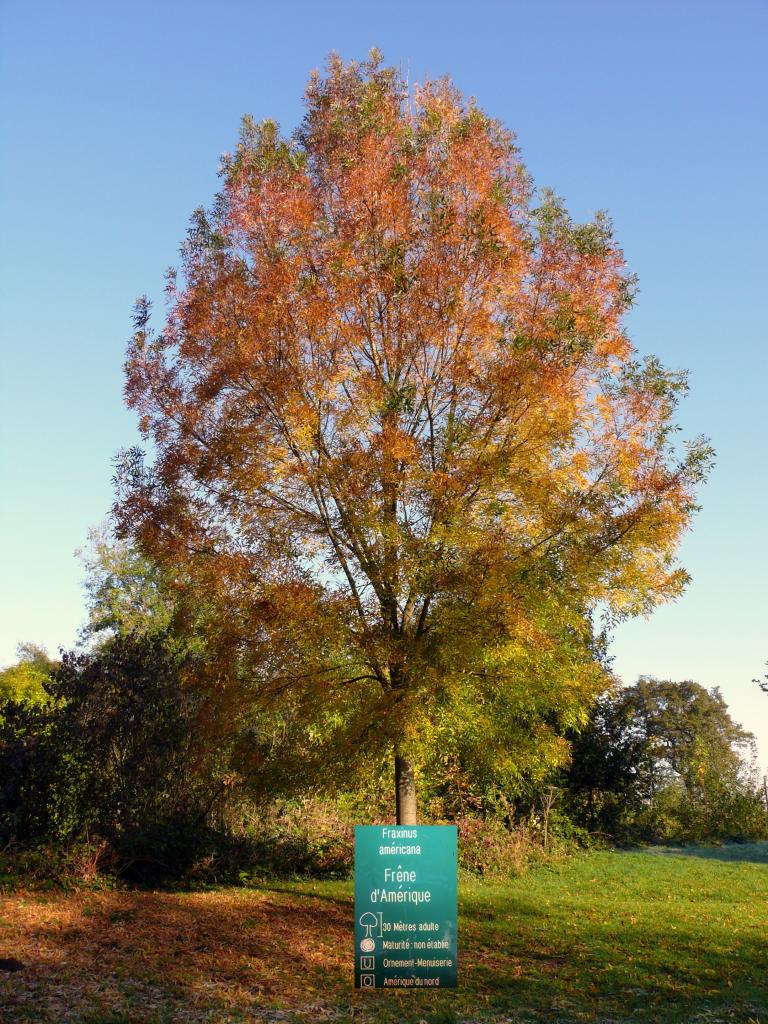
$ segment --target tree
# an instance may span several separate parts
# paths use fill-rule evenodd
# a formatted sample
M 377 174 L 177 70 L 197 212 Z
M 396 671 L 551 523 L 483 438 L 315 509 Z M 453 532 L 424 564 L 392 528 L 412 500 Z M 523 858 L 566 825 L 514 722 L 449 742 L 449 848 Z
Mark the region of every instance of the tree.
M 678 782 L 690 797 L 695 796 L 712 776 L 735 777 L 742 767 L 744 753 L 754 742 L 754 737 L 731 719 L 727 706 L 718 688 L 708 689 L 693 681 L 675 682 L 643 677 L 624 695 L 632 712 L 631 729 L 642 739 L 644 767 L 650 797 L 671 781 Z
M 755 812 L 761 802 L 751 773 L 750 756 L 754 756 L 754 736 L 734 722 L 717 687 L 710 690 L 693 681 L 675 682 L 642 677 L 632 686 L 613 690 L 603 695 L 593 709 L 588 727 L 573 739 L 572 759 L 564 780 L 573 812 L 591 829 L 599 828 L 614 835 L 651 831 L 650 837 L 696 839 L 736 836 L 748 837 L 753 827 L 766 829 L 765 819 Z
M 18 663 L 0 671 L 0 700 L 6 698 L 33 703 L 43 702 L 46 698 L 44 684 L 57 664 L 49 656 L 44 647 L 31 642 L 23 642 L 17 646 Z
M 642 768 L 647 762 L 647 739 L 636 728 L 636 712 L 630 691 L 614 687 L 599 697 L 591 710 L 588 724 L 571 737 L 571 760 L 564 774 L 563 787 L 567 793 L 570 812 L 575 819 L 591 830 L 617 835 L 623 831 L 650 795 L 642 777 Z
M 218 603 L 234 644 L 252 659 L 253 696 L 279 716 L 309 762 L 320 744 L 356 765 L 373 750 L 393 750 L 398 821 L 416 821 L 415 773 L 431 753 L 454 746 L 512 776 L 526 757 L 557 763 L 568 757 L 561 727 L 578 724 L 606 678 L 589 654 L 592 612 L 599 604 L 615 616 L 645 612 L 680 593 L 688 578 L 673 556 L 712 454 L 701 438 L 681 450 L 675 444 L 674 409 L 686 386 L 685 373 L 665 370 L 656 358 L 638 359 L 620 324 L 634 290 L 606 215 L 575 225 L 557 196 L 545 191 L 537 203 L 510 133 L 444 80 L 410 90 L 375 54 L 361 66 L 331 58 L 327 76 L 310 78 L 303 125 L 288 139 L 274 122 L 244 119 L 240 145 L 222 163 L 223 186 L 210 212 L 196 211 L 182 255 L 182 274 L 168 273 L 168 316 L 159 334 L 150 327 L 150 303 L 140 299 L 126 364 L 126 396 L 156 454 L 151 467 L 137 448 L 122 454 L 115 511 L 119 530 Z
M 86 571 L 84 583 L 88 613 L 87 623 L 82 631 L 83 639 L 105 639 L 117 633 L 128 634 L 141 634 L 167 630 L 171 622 L 174 607 L 172 590 L 161 569 L 132 545 L 113 537 L 107 522 L 89 530 L 87 547 L 76 551 Z

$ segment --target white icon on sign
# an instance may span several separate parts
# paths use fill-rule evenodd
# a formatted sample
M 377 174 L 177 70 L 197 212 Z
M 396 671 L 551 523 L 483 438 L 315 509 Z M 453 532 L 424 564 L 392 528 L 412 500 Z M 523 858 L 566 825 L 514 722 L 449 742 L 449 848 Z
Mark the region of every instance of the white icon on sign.
M 360 916 L 359 923 L 366 931 L 366 935 L 360 942 L 360 950 L 365 953 L 372 953 L 375 949 L 375 943 L 371 936 L 371 931 L 379 925 L 379 919 L 377 915 L 369 911 L 367 911 Z
M 362 987 L 375 987 L 375 974 L 361 974 L 360 978 Z
M 363 971 L 373 971 L 375 968 L 375 960 L 373 956 L 360 956 L 360 969 Z

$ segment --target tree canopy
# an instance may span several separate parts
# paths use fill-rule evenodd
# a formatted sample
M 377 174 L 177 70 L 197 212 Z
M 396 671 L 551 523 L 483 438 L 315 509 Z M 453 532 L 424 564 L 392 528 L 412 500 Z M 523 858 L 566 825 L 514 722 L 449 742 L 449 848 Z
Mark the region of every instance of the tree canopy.
M 680 594 L 688 577 L 674 557 L 712 453 L 703 440 L 677 445 L 674 411 L 687 386 L 685 374 L 637 355 L 621 324 L 635 288 L 606 216 L 575 224 L 557 195 L 534 191 L 509 131 L 443 79 L 409 90 L 399 73 L 374 56 L 362 65 L 331 58 L 327 73 L 309 79 L 304 122 L 290 138 L 273 122 L 245 118 L 238 148 L 221 163 L 222 188 L 210 211 L 197 210 L 182 252 L 181 273 L 169 273 L 165 324 L 154 332 L 147 299 L 140 300 L 126 364 L 126 397 L 155 453 L 151 465 L 136 448 L 123 454 L 115 510 L 121 533 L 222 610 L 213 623 L 247 668 L 248 694 L 280 719 L 287 745 L 306 765 L 324 753 L 359 767 L 361 751 L 395 750 L 402 820 L 415 820 L 412 770 L 440 749 L 511 780 L 525 766 L 557 763 L 568 755 L 563 730 L 580 724 L 606 677 L 595 659 L 594 610 L 618 616 L 642 613 Z

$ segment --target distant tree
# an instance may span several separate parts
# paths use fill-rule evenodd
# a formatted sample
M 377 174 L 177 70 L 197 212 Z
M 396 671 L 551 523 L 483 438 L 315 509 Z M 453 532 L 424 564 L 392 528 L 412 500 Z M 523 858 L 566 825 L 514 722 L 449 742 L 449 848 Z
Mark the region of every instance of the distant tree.
M 733 721 L 718 688 L 708 690 L 694 681 L 674 682 L 642 677 L 635 685 L 608 692 L 595 704 L 588 727 L 572 738 L 572 757 L 565 784 L 572 808 L 589 828 L 618 834 L 629 833 L 641 822 L 643 828 L 675 829 L 685 838 L 717 837 L 719 828 L 728 834 L 754 828 L 756 789 L 750 771 L 754 749 L 754 736 Z
M 86 572 L 84 583 L 88 618 L 84 631 L 84 639 L 101 639 L 118 634 L 142 634 L 167 631 L 172 618 L 174 606 L 173 595 L 169 581 L 158 566 L 127 541 L 118 539 L 113 535 L 109 522 L 89 530 L 87 546 L 77 551 Z
M 57 663 L 50 658 L 45 648 L 34 643 L 24 642 L 17 646 L 17 663 L 0 671 L 0 700 L 7 698 L 31 702 L 40 702 L 46 699 L 44 684 Z
M 157 456 L 150 469 L 137 449 L 124 455 L 115 510 L 122 533 L 171 573 L 180 572 L 229 620 L 230 642 L 252 661 L 253 696 L 281 720 L 290 750 L 301 751 L 304 779 L 323 748 L 328 781 L 377 752 L 393 752 L 398 821 L 416 822 L 415 773 L 438 750 L 457 749 L 507 778 L 527 763 L 558 764 L 568 755 L 561 727 L 577 725 L 606 680 L 589 656 L 591 612 L 600 605 L 616 616 L 643 612 L 680 594 L 688 576 L 675 562 L 675 549 L 696 508 L 695 493 L 712 456 L 703 440 L 677 450 L 673 415 L 687 379 L 651 358 L 639 361 L 621 325 L 634 289 L 606 215 L 575 225 L 560 199 L 545 191 L 537 202 L 509 132 L 444 80 L 409 91 L 401 76 L 374 56 L 363 65 L 330 61 L 328 76 L 310 78 L 305 121 L 290 140 L 270 121 L 245 120 L 238 150 L 222 162 L 223 187 L 210 214 L 197 211 L 183 253 L 182 279 L 169 275 L 169 313 L 161 334 L 152 333 L 147 300 L 140 300 L 126 366 L 126 396 Z
M 626 694 L 633 716 L 631 729 L 642 739 L 644 748 L 644 769 L 650 796 L 670 781 L 679 781 L 690 796 L 695 795 L 713 773 L 727 777 L 736 777 L 744 764 L 745 754 L 754 747 L 754 736 L 731 719 L 727 706 L 718 688 L 707 689 L 693 681 L 673 682 L 644 677 Z

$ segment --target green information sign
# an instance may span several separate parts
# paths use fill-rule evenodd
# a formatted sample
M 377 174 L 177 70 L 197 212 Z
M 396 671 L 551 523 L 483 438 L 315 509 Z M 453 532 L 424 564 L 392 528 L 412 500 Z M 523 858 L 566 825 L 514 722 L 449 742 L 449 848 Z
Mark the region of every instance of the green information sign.
M 355 988 L 402 988 L 457 987 L 457 826 L 355 826 Z

